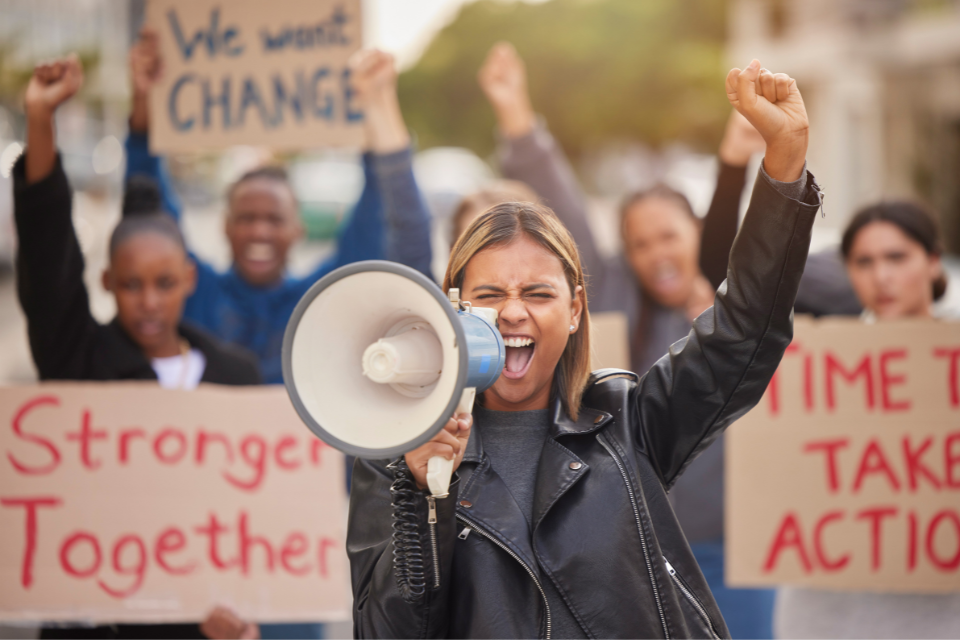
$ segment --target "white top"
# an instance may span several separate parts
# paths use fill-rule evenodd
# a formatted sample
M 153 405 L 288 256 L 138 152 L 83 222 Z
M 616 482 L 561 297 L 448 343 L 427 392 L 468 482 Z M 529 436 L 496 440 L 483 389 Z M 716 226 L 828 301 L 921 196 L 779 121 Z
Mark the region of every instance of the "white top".
M 179 355 L 168 357 L 151 359 L 151 365 L 155 372 L 161 387 L 169 389 L 178 389 L 193 390 L 198 386 L 204 372 L 206 364 L 205 356 L 198 349 L 190 349 L 186 356 Z M 182 370 L 186 363 L 186 373 Z

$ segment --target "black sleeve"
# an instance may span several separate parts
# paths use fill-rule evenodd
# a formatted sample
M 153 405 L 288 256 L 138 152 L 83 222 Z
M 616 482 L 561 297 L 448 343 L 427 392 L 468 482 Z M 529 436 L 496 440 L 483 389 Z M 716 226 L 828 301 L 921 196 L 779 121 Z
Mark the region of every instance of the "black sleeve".
M 14 212 L 18 237 L 17 270 L 17 288 L 20 302 L 27 319 L 30 348 L 41 379 L 83 379 L 93 349 L 98 326 L 89 309 L 88 293 L 83 280 L 84 261 L 72 222 L 72 192 L 59 156 L 51 173 L 40 181 L 29 185 L 25 182 L 25 155 L 19 159 L 14 168 Z
M 758 177 L 746 218 L 732 248 L 728 276 L 718 291 L 713 306 L 698 317 L 688 335 L 671 346 L 667 356 L 659 360 L 640 381 L 637 388 L 635 409 L 640 430 L 640 440 L 649 444 L 649 453 L 665 486 L 670 487 L 686 466 L 729 425 L 749 411 L 761 398 L 793 335 L 793 307 L 808 251 L 813 222 L 820 205 L 819 188 L 809 171 L 803 202 L 783 195 L 766 176 Z
M 446 638 L 449 625 L 448 605 L 451 588 L 454 543 L 456 539 L 455 509 L 459 486 L 455 474 L 448 497 L 436 499 L 436 524 L 429 523 L 427 494 L 414 488 L 391 494 L 391 486 L 396 481 L 384 462 L 357 459 L 353 468 L 347 540 L 347 551 L 350 562 L 354 601 L 354 638 Z M 398 510 L 402 512 L 408 539 L 415 538 L 420 542 L 425 579 L 425 592 L 417 599 L 405 598 L 399 586 L 395 555 L 393 522 Z M 438 576 L 432 568 L 440 569 Z M 405 502 L 409 508 L 400 507 Z
M 702 272 L 716 291 L 726 277 L 730 253 L 737 232 L 740 204 L 745 183 L 746 167 L 737 167 L 725 164 L 721 160 L 715 192 L 709 209 L 704 221 L 701 237 L 700 266 Z

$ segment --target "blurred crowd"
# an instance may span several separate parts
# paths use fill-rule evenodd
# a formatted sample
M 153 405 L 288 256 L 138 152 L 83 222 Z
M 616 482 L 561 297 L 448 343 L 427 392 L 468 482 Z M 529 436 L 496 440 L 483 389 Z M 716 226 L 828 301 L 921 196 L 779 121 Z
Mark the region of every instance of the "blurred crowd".
M 164 70 L 155 32 L 145 27 L 130 53 L 131 103 L 121 218 L 110 236 L 102 286 L 116 301 L 116 317 L 106 325 L 95 319 L 84 275 L 84 255 L 73 220 L 74 195 L 55 140 L 54 113 L 76 93 L 85 79 L 80 61 L 72 56 L 37 66 L 25 96 L 27 131 L 25 151 L 13 167 L 12 184 L 17 239 L 16 282 L 20 304 L 27 320 L 30 349 L 40 380 L 155 380 L 164 388 L 192 389 L 204 382 L 232 385 L 282 384 L 281 351 L 284 330 L 297 302 L 317 280 L 338 267 L 362 260 L 383 259 L 405 264 L 434 280 L 434 221 L 414 171 L 412 142 L 397 97 L 397 70 L 390 54 L 362 49 L 351 61 L 354 90 L 364 110 L 368 147 L 362 158 L 363 190 L 338 230 L 334 251 L 302 277 L 290 274 L 291 251 L 307 234 L 289 172 L 281 164 L 263 164 L 241 175 L 222 195 L 227 210 L 223 232 L 231 253 L 230 268 L 221 271 L 194 252 L 182 230 L 184 208 L 170 176 L 167 159 L 151 153 L 149 92 Z M 478 72 L 478 82 L 496 118 L 496 156 L 500 174 L 461 198 L 449 217 L 448 248 L 490 207 L 507 202 L 534 202 L 549 207 L 575 239 L 586 276 L 586 297 L 592 312 L 618 312 L 627 317 L 630 368 L 640 376 L 691 330 L 692 322 L 708 308 L 727 277 L 728 259 L 736 239 L 750 162 L 765 152 L 764 140 L 745 118 L 733 110 L 718 150 L 716 184 L 706 216 L 697 216 L 686 194 L 663 182 L 624 197 L 618 211 L 619 251 L 614 257 L 604 251 L 591 217 L 589 200 L 564 152 L 531 102 L 524 63 L 510 43 L 495 44 Z M 723 438 L 719 439 L 691 465 L 670 492 L 671 504 L 734 638 L 809 637 L 826 624 L 831 636 L 907 635 L 933 637 L 960 633 L 958 595 L 922 596 L 819 592 L 811 589 L 734 589 L 724 586 Z M 809 255 L 795 309 L 799 314 L 856 316 L 866 323 L 902 318 L 949 318 L 951 310 L 937 304 L 949 286 L 937 216 L 920 202 L 879 200 L 852 215 L 837 246 Z M 202 625 L 121 625 L 101 628 L 43 627 L 41 637 L 289 637 L 320 636 L 320 625 L 258 625 L 220 607 Z

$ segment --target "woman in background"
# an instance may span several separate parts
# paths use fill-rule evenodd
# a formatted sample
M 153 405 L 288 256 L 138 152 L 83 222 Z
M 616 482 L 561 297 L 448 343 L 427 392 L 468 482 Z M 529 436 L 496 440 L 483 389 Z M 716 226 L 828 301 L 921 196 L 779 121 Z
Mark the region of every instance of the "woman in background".
M 936 220 L 922 207 L 913 202 L 891 201 L 869 206 L 857 213 L 849 223 L 842 237 L 841 251 L 851 284 L 864 309 L 862 317 L 867 323 L 910 318 L 935 318 L 934 302 L 945 294 L 947 281 L 941 261 L 943 246 Z M 775 617 L 776 637 L 784 638 L 960 638 L 960 593 L 938 594 L 907 594 L 837 591 L 791 587 L 778 590 Z

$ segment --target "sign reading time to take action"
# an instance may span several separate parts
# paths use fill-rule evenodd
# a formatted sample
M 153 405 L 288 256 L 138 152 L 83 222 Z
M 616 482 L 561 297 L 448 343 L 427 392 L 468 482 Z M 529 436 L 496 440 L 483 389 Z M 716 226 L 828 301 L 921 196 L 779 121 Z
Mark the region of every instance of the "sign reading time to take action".
M 281 386 L 244 388 L 203 385 L 196 391 L 166 391 L 151 383 L 66 383 L 0 388 L 0 620 L 46 620 L 112 622 L 200 621 L 217 604 L 228 604 L 246 618 L 259 621 L 315 621 L 347 619 L 351 607 L 345 542 L 346 495 L 343 456 L 314 437 L 303 425 Z
M 794 339 L 759 406 L 730 428 L 726 442 L 726 580 L 733 586 L 790 584 L 835 589 L 924 592 L 960 590 L 960 322 L 909 321 L 866 324 L 854 319 L 816 321 L 797 319 Z
M 156 153 L 191 152 L 242 144 L 292 150 L 333 145 L 360 146 L 363 142 L 362 113 L 355 103 L 346 63 L 362 43 L 361 0 L 149 0 L 146 22 L 158 31 L 163 62 L 162 76 L 151 92 L 151 149 Z

